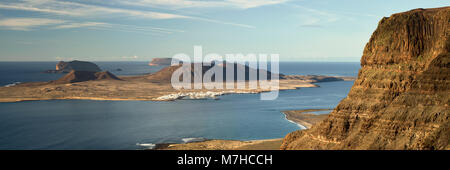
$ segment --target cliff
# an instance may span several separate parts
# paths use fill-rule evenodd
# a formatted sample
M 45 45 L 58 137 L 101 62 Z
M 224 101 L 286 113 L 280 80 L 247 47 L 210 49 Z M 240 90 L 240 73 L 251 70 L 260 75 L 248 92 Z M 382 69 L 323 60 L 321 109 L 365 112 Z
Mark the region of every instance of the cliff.
M 449 88 L 450 30 L 450 7 L 430 9 L 417 9 L 383 18 L 367 44 L 361 59 L 361 67 L 358 77 L 346 98 L 341 101 L 325 120 L 310 129 L 287 134 L 280 149 L 428 149 L 450 149 L 449 142 L 450 138 L 449 105 L 450 92 Z
M 67 62 L 61 61 L 57 63 L 56 68 L 55 70 L 48 70 L 44 72 L 47 73 L 68 73 L 72 71 L 72 70 L 77 71 L 84 71 L 95 72 L 99 72 L 102 70 L 95 64 L 90 62 L 74 60 L 74 61 Z

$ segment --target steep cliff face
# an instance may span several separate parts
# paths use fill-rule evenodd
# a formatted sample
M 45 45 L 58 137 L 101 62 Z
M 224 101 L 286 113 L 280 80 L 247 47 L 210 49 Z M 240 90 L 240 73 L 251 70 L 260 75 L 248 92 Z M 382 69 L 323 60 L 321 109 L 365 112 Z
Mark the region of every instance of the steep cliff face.
M 450 7 L 430 9 L 418 9 L 393 15 L 380 21 L 378 27 L 365 47 L 361 62 L 362 67 L 354 84 L 347 97 L 340 102 L 327 119 L 307 130 L 294 132 L 287 135 L 284 140 L 281 149 L 450 149 L 450 116 L 449 101 L 450 95 L 449 84 L 450 72 L 449 67 L 450 53 Z

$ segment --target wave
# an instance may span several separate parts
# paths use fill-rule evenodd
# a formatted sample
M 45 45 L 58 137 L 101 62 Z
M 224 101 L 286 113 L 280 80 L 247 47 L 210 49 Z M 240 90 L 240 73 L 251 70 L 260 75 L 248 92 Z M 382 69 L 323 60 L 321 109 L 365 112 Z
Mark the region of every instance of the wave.
M 136 143 L 137 146 L 145 147 L 149 149 L 154 149 L 156 146 L 156 144 L 150 143 Z
M 22 82 L 13 82 L 15 83 L 8 84 L 3 87 L 9 87 L 17 85 L 21 83 Z
M 185 143 L 200 142 L 207 140 L 206 138 L 184 138 L 181 140 Z
M 287 115 L 283 113 L 284 114 L 284 118 L 288 121 L 294 124 L 295 124 L 300 127 L 300 129 L 304 130 L 308 128 L 298 123 L 291 120 L 287 119 Z

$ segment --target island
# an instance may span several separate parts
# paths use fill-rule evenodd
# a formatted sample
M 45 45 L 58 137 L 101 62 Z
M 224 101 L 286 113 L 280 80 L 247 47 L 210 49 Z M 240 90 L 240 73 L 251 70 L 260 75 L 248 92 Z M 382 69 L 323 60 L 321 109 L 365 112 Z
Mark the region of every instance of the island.
M 67 62 L 61 61 L 56 64 L 56 66 L 55 70 L 47 70 L 43 72 L 45 73 L 68 73 L 72 71 L 81 71 L 96 72 L 100 72 L 101 70 L 99 66 L 91 62 L 74 60 L 73 61 Z
M 234 81 L 236 88 L 239 84 L 246 88 L 240 89 L 235 88 L 231 89 L 208 89 L 204 88 L 198 89 L 183 89 L 177 90 L 173 88 L 170 80 L 174 71 L 183 66 L 179 65 L 166 67 L 157 72 L 151 74 L 131 76 L 116 76 L 109 72 L 79 71 L 73 70 L 61 78 L 57 80 L 46 82 L 28 82 L 6 87 L 0 87 L 0 102 L 15 102 L 22 101 L 68 99 L 97 100 L 136 100 L 159 101 L 170 101 L 180 99 L 198 99 L 211 98 L 216 99 L 217 96 L 234 93 L 259 93 L 274 90 L 282 90 L 295 89 L 305 87 L 319 87 L 313 83 L 332 81 L 345 81 L 352 80 L 355 78 L 347 77 L 317 76 L 304 76 L 278 75 L 281 79 L 272 81 L 278 81 L 279 85 L 279 89 L 264 89 L 259 87 L 255 89 L 248 88 L 248 84 L 252 81 L 258 80 L 249 80 L 247 76 L 252 68 L 242 65 L 235 65 L 236 72 L 242 70 L 247 75 L 245 79 Z M 213 66 L 202 66 L 203 74 Z M 270 79 L 274 74 L 267 71 L 267 79 Z M 191 75 L 199 74 L 192 70 Z M 224 64 L 223 69 L 227 68 Z M 196 82 L 192 82 L 192 87 L 195 83 Z M 226 77 L 225 71 L 223 77 Z M 202 83 L 204 85 L 209 83 Z

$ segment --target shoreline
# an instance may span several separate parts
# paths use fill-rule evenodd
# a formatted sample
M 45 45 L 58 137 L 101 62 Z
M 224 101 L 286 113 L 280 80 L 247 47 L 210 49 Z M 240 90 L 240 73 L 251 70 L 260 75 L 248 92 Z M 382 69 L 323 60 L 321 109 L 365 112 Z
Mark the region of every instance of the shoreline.
M 301 130 L 309 129 L 307 127 L 299 123 L 292 120 L 288 119 L 287 115 L 285 113 L 281 112 L 282 113 L 283 113 L 285 120 L 286 120 L 291 123 L 295 124 L 301 128 Z
M 216 139 L 206 139 L 201 141 L 197 141 L 184 143 L 168 143 L 154 144 L 154 148 L 150 148 L 153 150 L 279 150 L 284 139 L 285 138 L 276 138 L 274 139 L 248 140 L 246 141 L 238 140 Z M 328 116 L 328 114 L 314 114 L 313 112 L 327 111 L 331 111 L 334 109 L 305 109 L 303 110 L 297 110 L 281 111 L 281 113 L 285 115 L 285 119 L 289 122 L 297 124 L 303 130 L 309 129 L 313 125 L 320 122 Z
M 82 97 L 72 96 L 56 98 L 19 98 L 21 99 L 15 98 L 0 98 L 0 103 L 12 103 L 19 102 L 36 101 L 40 101 L 63 100 L 82 100 L 105 101 L 164 101 L 187 100 L 192 100 L 213 99 L 217 99 L 216 97 L 225 95 L 236 94 L 257 94 L 266 92 L 270 92 L 272 90 L 257 90 L 255 91 L 232 91 L 220 92 L 210 91 L 188 92 L 184 92 L 172 93 L 154 98 L 128 98 L 94 97 Z M 198 98 L 194 98 L 190 97 L 192 95 L 182 95 L 188 93 L 196 93 L 200 94 L 204 93 L 208 93 L 210 92 L 214 93 L 218 93 L 217 95 Z M 312 88 L 308 86 L 299 86 L 301 87 L 291 88 L 279 89 L 279 91 L 292 90 L 294 90 L 302 88 Z M 177 95 L 182 93 L 181 98 L 179 98 L 159 99 L 159 98 L 172 95 Z M 183 98 L 186 97 L 188 98 Z
M 213 139 L 207 139 L 203 141 L 199 141 L 184 143 L 169 143 L 155 144 L 155 147 L 149 150 L 279 150 L 280 147 L 283 140 L 283 138 L 276 138 L 274 139 L 247 140 L 244 141 L 240 140 Z
M 187 97 L 191 99 L 213 99 L 219 96 L 229 94 L 245 94 L 249 93 L 254 94 L 267 92 L 275 90 L 293 90 L 302 88 L 319 87 L 316 83 L 333 81 L 352 81 L 353 78 L 332 77 L 328 76 L 306 76 L 294 75 L 284 79 L 277 80 L 279 85 L 276 89 L 265 89 L 258 87 L 255 89 L 250 89 L 247 85 L 252 83 L 248 81 L 242 82 L 235 82 L 236 87 L 244 85 L 242 89 L 233 88 L 235 89 L 184 89 L 178 90 L 174 89 L 170 83 L 162 83 L 149 81 L 145 76 L 120 76 L 121 80 L 100 80 L 88 81 L 64 84 L 56 84 L 49 82 L 34 82 L 22 83 L 14 86 L 6 87 L 0 87 L 0 103 L 6 103 L 26 101 L 51 100 L 93 100 L 116 101 L 127 101 L 131 100 L 140 101 L 172 101 Z M 213 83 L 207 85 L 218 86 Z
M 328 117 L 329 113 L 325 114 L 316 114 L 313 112 L 330 111 L 330 112 L 334 109 L 305 109 L 303 110 L 293 110 L 281 111 L 285 116 L 286 119 L 297 124 L 297 125 L 305 127 L 305 129 L 307 129 L 311 128 L 314 124 L 318 123 Z

